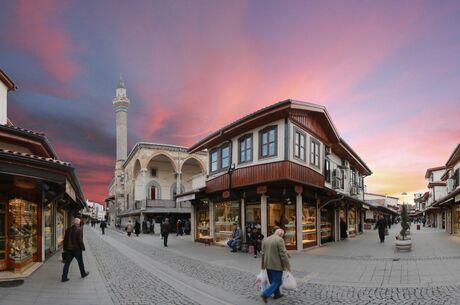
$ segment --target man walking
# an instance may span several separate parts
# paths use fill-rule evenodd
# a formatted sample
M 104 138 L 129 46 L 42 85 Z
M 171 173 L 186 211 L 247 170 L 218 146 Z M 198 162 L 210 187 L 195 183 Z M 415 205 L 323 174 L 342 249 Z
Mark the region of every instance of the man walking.
M 284 229 L 277 229 L 274 234 L 262 241 L 262 261 L 261 268 L 267 270 L 270 285 L 265 289 L 261 295 L 261 298 L 264 303 L 267 303 L 267 298 L 274 294 L 274 299 L 280 298 L 283 296 L 280 292 L 280 287 L 282 283 L 283 270 L 286 270 L 290 272 L 290 265 L 288 256 L 283 237 L 284 233 Z
M 168 236 L 170 231 L 170 225 L 168 217 L 167 219 L 166 217 L 164 221 L 161 225 L 161 235 L 163 238 L 164 243 L 164 247 L 167 247 Z
M 107 223 L 103 220 L 102 219 L 100 226 L 100 227 L 102 231 L 102 235 L 105 235 L 105 230 L 107 226 Z
M 387 223 L 382 214 L 381 216 L 380 214 L 379 219 L 376 224 L 374 229 L 378 229 L 379 236 L 381 244 L 382 243 L 384 243 L 385 237 L 385 232 L 387 228 Z
M 66 254 L 66 258 L 63 270 L 61 281 L 65 282 L 69 280 L 68 275 L 69 268 L 73 258 L 76 258 L 80 271 L 81 277 L 83 278 L 89 275 L 89 271 L 85 271 L 85 267 L 83 261 L 82 251 L 86 249 L 83 240 L 83 230 L 80 226 L 80 219 L 76 217 L 73 221 L 73 225 L 67 229 L 66 228 L 64 239 L 64 250 Z

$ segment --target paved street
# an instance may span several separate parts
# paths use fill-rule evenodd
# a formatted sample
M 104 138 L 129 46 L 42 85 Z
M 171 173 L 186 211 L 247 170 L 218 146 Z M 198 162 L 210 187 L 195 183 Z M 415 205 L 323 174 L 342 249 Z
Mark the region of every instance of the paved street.
M 91 273 L 87 279 L 79 279 L 76 263 L 71 267 L 71 281 L 64 283 L 58 282 L 62 266 L 56 255 L 20 287 L 27 287 L 27 293 L 17 288 L 0 288 L 1 304 L 114 304 L 260 304 L 255 279 L 261 260 L 244 253 L 230 253 L 227 248 L 205 246 L 191 241 L 187 238 L 172 236 L 168 248 L 162 247 L 162 240 L 157 236 L 145 235 L 128 237 L 121 232 L 111 230 L 103 237 L 98 230 L 85 227 L 88 250 L 85 254 L 85 260 Z M 287 292 L 285 297 L 279 300 L 268 300 L 273 304 L 457 304 L 460 294 L 460 240 L 435 229 L 424 229 L 417 231 L 412 227 L 414 247 L 412 252 L 395 252 L 392 238 L 399 228 L 392 228 L 386 244 L 379 244 L 376 231 L 369 231 L 356 238 L 314 249 L 291 253 L 293 271 L 299 282 L 299 290 Z

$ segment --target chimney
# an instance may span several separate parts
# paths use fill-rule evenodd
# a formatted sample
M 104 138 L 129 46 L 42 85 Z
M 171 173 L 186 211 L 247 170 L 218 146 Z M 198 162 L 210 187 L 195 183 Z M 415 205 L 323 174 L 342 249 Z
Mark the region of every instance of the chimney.
M 18 88 L 17 87 L 12 80 L 8 77 L 4 71 L 0 69 L 0 125 L 7 125 L 8 121 L 7 114 L 7 95 L 9 91 L 14 91 Z

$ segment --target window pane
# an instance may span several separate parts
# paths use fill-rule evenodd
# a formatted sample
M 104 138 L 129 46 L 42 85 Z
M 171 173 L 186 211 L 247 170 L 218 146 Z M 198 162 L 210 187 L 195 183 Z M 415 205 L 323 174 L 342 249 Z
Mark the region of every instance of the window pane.
M 300 145 L 303 147 L 305 147 L 305 137 L 306 136 L 302 135 L 300 137 Z
M 263 157 L 267 156 L 267 153 L 268 145 L 262 145 L 262 155 Z
M 266 144 L 268 141 L 268 135 L 266 132 L 262 134 L 262 144 Z
M 270 143 L 269 146 L 269 155 L 271 156 L 275 155 L 275 143 Z
M 246 141 L 246 146 L 248 149 L 252 147 L 252 138 L 247 138 Z
M 274 142 L 275 140 L 275 130 L 273 129 L 269 131 L 269 140 L 270 142 Z
M 221 167 L 224 168 L 228 167 L 229 165 L 229 146 L 222 148 L 222 154 Z
M 245 162 L 246 160 L 245 155 L 245 151 L 241 151 L 240 154 L 240 160 L 241 162 Z
M 304 148 L 300 148 L 300 153 L 299 157 L 303 160 L 305 159 L 305 152 Z
M 246 150 L 246 159 L 247 161 L 252 160 L 252 149 L 250 148 Z

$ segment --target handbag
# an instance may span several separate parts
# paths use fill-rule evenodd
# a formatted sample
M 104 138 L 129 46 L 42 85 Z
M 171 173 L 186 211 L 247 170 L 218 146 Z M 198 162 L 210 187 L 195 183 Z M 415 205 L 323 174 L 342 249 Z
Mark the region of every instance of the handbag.
M 291 273 L 287 271 L 284 271 L 283 274 L 282 283 L 281 288 L 287 290 L 296 290 L 297 288 L 297 282 Z
M 264 270 L 261 270 L 257 277 L 256 283 L 260 286 L 261 292 L 262 292 L 270 285 L 268 277 L 266 270 L 267 269 L 262 269 Z
M 385 236 L 388 236 L 389 234 L 389 232 L 387 228 L 385 228 Z

